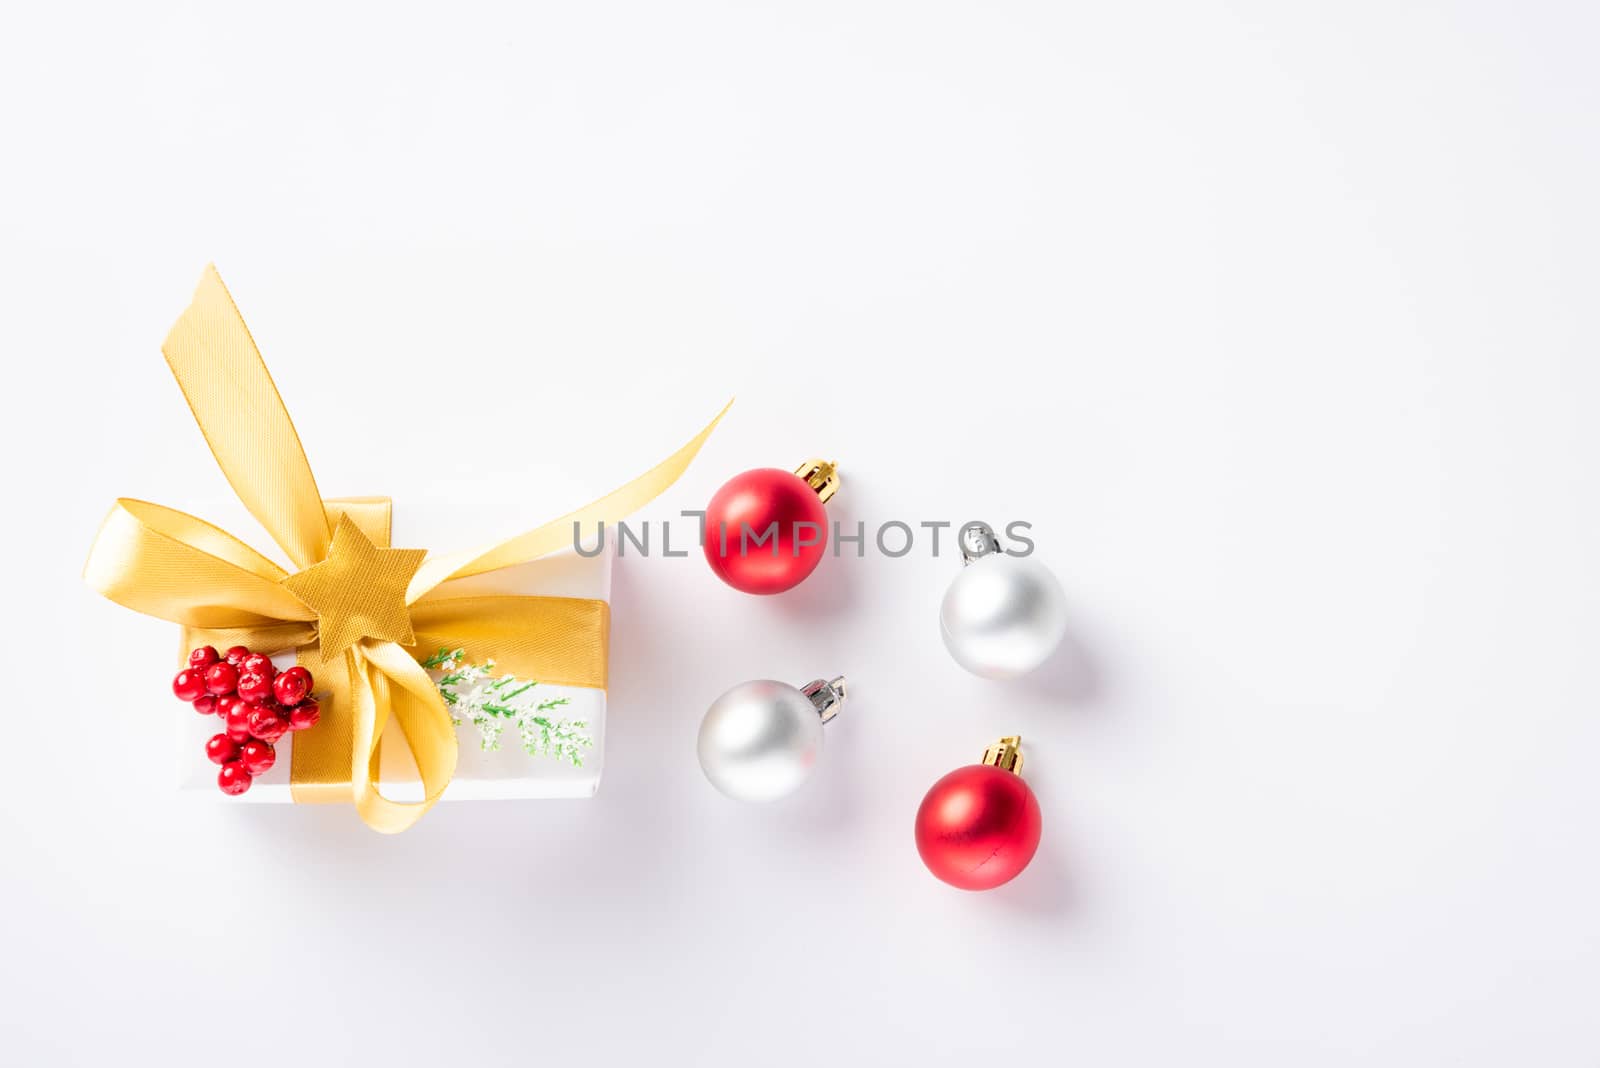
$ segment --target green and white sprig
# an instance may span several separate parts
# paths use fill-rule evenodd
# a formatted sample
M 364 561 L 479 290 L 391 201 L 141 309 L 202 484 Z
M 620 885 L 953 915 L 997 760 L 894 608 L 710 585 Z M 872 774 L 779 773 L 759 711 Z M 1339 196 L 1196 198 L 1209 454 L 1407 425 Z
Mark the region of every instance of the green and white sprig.
M 531 756 L 546 756 L 582 767 L 584 750 L 591 748 L 593 743 L 584 720 L 551 716 L 552 712 L 570 703 L 567 697 L 542 698 L 534 692 L 540 683 L 508 675 L 495 676 L 496 664 L 491 658 L 480 665 L 466 661 L 463 649 L 440 649 L 423 664 L 436 684 L 456 726 L 469 722 L 479 731 L 481 748 L 486 751 L 498 750 L 501 735 L 507 726 L 515 726 L 524 752 Z

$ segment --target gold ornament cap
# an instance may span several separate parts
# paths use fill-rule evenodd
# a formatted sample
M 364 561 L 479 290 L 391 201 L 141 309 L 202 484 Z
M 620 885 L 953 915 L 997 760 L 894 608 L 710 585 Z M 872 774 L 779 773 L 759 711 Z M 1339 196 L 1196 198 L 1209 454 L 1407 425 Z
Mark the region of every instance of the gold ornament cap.
M 796 468 L 794 473 L 809 485 L 825 505 L 841 486 L 836 463 L 814 458 L 806 461 Z
M 993 766 L 1020 776 L 1023 764 L 1023 757 L 1020 746 L 1021 736 L 1005 736 L 991 744 L 984 752 L 981 764 Z

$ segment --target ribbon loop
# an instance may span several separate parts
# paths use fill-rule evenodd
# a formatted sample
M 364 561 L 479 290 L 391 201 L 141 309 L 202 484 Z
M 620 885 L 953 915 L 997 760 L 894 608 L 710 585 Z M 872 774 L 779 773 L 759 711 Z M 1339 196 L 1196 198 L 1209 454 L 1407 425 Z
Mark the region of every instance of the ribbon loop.
M 207 265 L 189 307 L 172 328 L 161 349 L 219 466 L 242 503 L 301 569 L 324 558 L 330 533 L 317 485 L 297 433 L 253 339 L 214 265 Z
M 388 800 L 378 790 L 372 769 L 385 718 L 376 715 L 371 734 L 358 734 L 367 744 L 354 746 L 351 778 L 355 785 L 354 802 L 360 817 L 373 829 L 386 833 L 396 833 L 412 826 L 442 795 L 454 773 L 457 759 L 457 745 L 453 726 L 430 676 L 403 648 L 392 642 L 363 643 L 361 655 L 368 667 L 368 682 L 374 689 L 374 711 L 386 708 L 399 726 L 416 763 L 424 790 L 423 801 L 406 803 Z
M 107 598 L 141 613 L 188 626 L 206 628 L 251 628 L 286 621 L 309 621 L 316 617 L 279 583 L 285 575 L 283 569 L 224 531 L 183 512 L 139 500 L 118 500 L 103 523 L 83 573 L 88 585 Z
M 437 556 L 425 561 L 410 583 L 406 599 L 413 605 L 444 581 L 473 576 L 529 562 L 571 545 L 572 530 L 601 522 L 614 523 L 638 510 L 665 491 L 683 474 L 731 405 L 730 400 L 708 425 L 681 448 L 641 476 L 589 504 L 527 532 L 487 548 Z

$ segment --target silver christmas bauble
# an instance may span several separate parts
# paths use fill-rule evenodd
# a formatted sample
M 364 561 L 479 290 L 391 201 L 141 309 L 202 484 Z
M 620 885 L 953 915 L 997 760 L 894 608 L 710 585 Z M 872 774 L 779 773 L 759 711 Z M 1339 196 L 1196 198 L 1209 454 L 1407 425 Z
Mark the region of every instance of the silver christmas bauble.
M 1066 599 L 1060 584 L 1048 568 L 1030 557 L 1012 557 L 1002 553 L 991 528 L 973 523 L 974 531 L 963 536 L 962 548 L 966 564 L 945 593 L 940 610 L 941 631 L 946 646 L 956 661 L 970 672 L 990 679 L 1008 679 L 1020 676 L 1040 666 L 1058 647 L 1067 629 Z
M 731 798 L 748 801 L 770 801 L 790 794 L 807 780 L 823 748 L 823 723 L 833 716 L 845 697 L 844 679 L 816 680 L 802 689 L 774 680 L 753 680 L 733 687 L 714 701 L 702 721 L 698 742 L 699 760 L 706 776 L 717 789 Z

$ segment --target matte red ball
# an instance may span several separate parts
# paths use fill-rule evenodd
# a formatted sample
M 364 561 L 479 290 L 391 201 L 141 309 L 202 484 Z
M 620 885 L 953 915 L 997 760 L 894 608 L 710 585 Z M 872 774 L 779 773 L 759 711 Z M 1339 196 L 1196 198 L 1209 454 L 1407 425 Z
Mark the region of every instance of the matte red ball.
M 311 673 L 305 667 L 297 665 L 279 674 L 272 682 L 273 692 L 278 702 L 287 707 L 292 707 L 306 698 L 310 693 L 313 682 Z
M 746 593 L 775 594 L 792 588 L 807 577 L 821 561 L 826 551 L 828 528 L 825 508 L 816 491 L 796 474 L 775 467 L 747 471 L 731 479 L 714 496 L 706 508 L 704 553 L 713 571 L 729 585 Z
M 315 700 L 306 700 L 289 710 L 289 721 L 291 730 L 298 731 L 307 729 L 315 725 L 320 717 L 320 704 Z
M 237 668 L 233 664 L 226 662 L 221 662 L 213 665 L 205 671 L 205 685 L 208 692 L 215 695 L 221 695 L 235 692 L 238 678 Z
M 270 657 L 257 653 L 252 653 L 240 660 L 239 667 L 241 674 L 250 673 L 265 676 L 269 681 L 275 676 L 276 671 Z
M 222 733 L 212 736 L 206 744 L 205 750 L 208 758 L 214 763 L 222 765 L 239 758 L 241 745 L 226 734 Z
M 219 698 L 213 695 L 207 694 L 193 700 L 192 705 L 197 713 L 204 715 L 210 715 L 217 712 Z
M 974 765 L 957 769 L 936 782 L 925 797 L 917 813 L 915 830 L 918 853 L 932 874 L 948 884 L 965 890 L 987 890 L 1008 882 L 1027 866 L 1037 850 L 1041 834 L 1041 813 L 1033 791 L 1019 775 L 989 765 Z
M 259 740 L 252 740 L 239 747 L 239 759 L 251 776 L 258 776 L 271 769 L 275 761 L 275 750 L 270 743 Z
M 216 649 L 208 645 L 193 649 L 189 656 L 189 666 L 202 670 L 220 661 L 220 655 Z
M 272 680 L 269 676 L 252 672 L 248 670 L 242 670 L 238 676 L 236 693 L 239 698 L 246 701 L 260 701 L 271 696 L 273 691 Z
M 223 793 L 230 795 L 240 795 L 249 789 L 253 778 L 240 760 L 234 760 L 223 765 L 219 771 L 218 784 Z
M 206 694 L 207 690 L 203 671 L 186 668 L 178 672 L 173 679 L 172 688 L 175 696 L 184 701 L 191 702 Z

